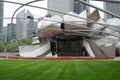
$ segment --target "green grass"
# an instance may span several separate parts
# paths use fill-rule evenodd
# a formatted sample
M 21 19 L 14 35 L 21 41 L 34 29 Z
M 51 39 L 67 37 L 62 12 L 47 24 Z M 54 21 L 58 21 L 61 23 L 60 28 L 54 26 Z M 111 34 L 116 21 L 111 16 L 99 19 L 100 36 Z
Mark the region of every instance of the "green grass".
M 120 62 L 118 61 L 42 61 L 22 60 L 0 60 L 0 80 L 120 80 Z

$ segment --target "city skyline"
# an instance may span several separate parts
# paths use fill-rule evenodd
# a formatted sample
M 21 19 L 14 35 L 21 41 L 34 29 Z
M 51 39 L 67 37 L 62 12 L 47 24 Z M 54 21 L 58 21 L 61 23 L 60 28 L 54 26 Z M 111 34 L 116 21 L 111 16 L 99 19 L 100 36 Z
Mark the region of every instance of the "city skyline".
M 14 12 L 19 6 L 19 5 L 7 3 L 4 3 L 4 18 L 7 17 L 12 17 L 12 16 Z M 26 7 L 21 8 L 17 13 L 18 13 L 24 9 L 25 8 L 29 10 L 35 17 L 36 18 L 42 17 L 46 15 L 47 13 L 47 11 L 45 10 L 33 8 L 25 6 Z M 42 0 L 44 1 L 40 1 L 32 4 L 33 5 L 47 8 L 47 0 Z M 100 6 L 102 5 L 103 7 L 103 3 L 99 1 L 93 1 L 90 3 L 99 7 L 104 8 Z M 31 1 L 32 0 L 21 0 L 23 1 L 19 0 L 15 1 L 17 0 L 7 0 L 10 1 L 24 3 Z M 11 20 L 9 19 L 4 19 L 4 24 L 2 25 L 7 26 L 8 23 L 11 23 Z M 17 20 L 14 20 L 14 24 L 16 21 Z M 96 4 L 100 3 L 99 4 L 99 5 Z M 92 8 L 91 12 L 93 10 Z M 8 13 L 9 13 L 9 14 L 8 15 Z
M 12 16 L 15 11 L 20 5 L 13 4 L 9 3 L 4 3 L 4 18 L 8 17 L 12 17 Z M 34 8 L 25 6 L 19 10 L 18 11 L 16 14 L 23 10 L 23 9 L 27 9 L 37 18 L 38 18 L 47 14 L 47 11 L 45 10 Z M 35 3 L 30 4 L 33 5 L 47 8 L 47 0 L 43 0 L 45 1 L 39 1 Z M 14 0 L 6 0 L 9 1 L 17 2 L 25 4 L 26 3 L 31 1 L 33 0 L 16 0 L 18 1 Z M 7 26 L 8 23 L 11 23 L 11 20 L 9 19 L 4 19 L 4 24 L 2 25 Z M 16 23 L 16 22 L 15 18 L 13 22 Z M 14 15 L 14 17 L 15 17 L 15 16 Z
M 13 4 L 9 3 L 4 3 L 4 18 L 8 17 L 12 17 L 12 16 L 14 12 L 20 5 Z M 47 11 L 45 10 L 44 9 L 42 13 L 42 10 L 37 9 L 25 6 L 26 7 L 21 8 L 16 14 L 17 14 L 22 11 L 22 10 L 27 9 L 32 13 L 35 18 L 38 18 L 42 16 L 42 17 L 47 14 Z M 43 7 L 48 8 L 47 5 L 48 7 L 47 0 L 43 1 L 42 1 L 32 4 L 33 5 Z M 4 19 L 4 25 L 2 26 L 6 26 L 11 23 L 11 19 Z M 24 1 L 18 0 L 19 1 L 12 0 L 8 0 L 11 1 L 15 2 L 13 1 L 17 2 L 24 3 L 24 4 L 31 1 L 31 0 Z M 69 11 L 73 11 L 75 10 L 73 9 L 75 6 L 74 2 L 73 4 L 72 2 L 73 5 L 72 10 L 70 8 Z M 96 5 L 95 2 L 97 1 L 93 1 L 92 3 L 91 1 L 91 4 Z M 15 19 L 13 23 L 16 24 L 16 20 Z M 100 3 L 99 7 L 101 4 L 103 5 L 100 1 L 99 3 Z M 69 0 L 67 1 L 71 2 Z M 41 14 L 39 14 L 40 11 Z M 16 16 L 17 15 L 13 16 L 16 17 Z M 53 9 L 52 7 L 51 9 Z M 9 11 L 9 15 L 8 13 Z M 43 5 L 40 5 L 41 4 Z M 70 6 L 70 5 L 69 4 L 69 6 Z M 9 9 L 8 10 L 8 8 L 9 8 Z M 35 10 L 37 11 L 34 11 Z M 38 12 L 38 10 L 39 10 L 39 11 Z M 44 11 L 45 11 L 45 12 L 44 13 Z M 64 11 L 63 10 L 63 12 L 64 12 Z M 80 12 L 81 12 L 81 11 L 80 10 Z M 67 12 L 66 11 L 66 13 L 67 13 Z M 79 12 L 78 11 L 78 13 L 79 13 Z

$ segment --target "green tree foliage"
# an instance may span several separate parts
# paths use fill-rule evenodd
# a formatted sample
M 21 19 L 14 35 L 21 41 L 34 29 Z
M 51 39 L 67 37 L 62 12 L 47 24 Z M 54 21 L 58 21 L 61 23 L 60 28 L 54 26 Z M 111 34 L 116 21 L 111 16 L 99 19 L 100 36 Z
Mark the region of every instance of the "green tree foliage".
M 7 52 L 13 52 L 18 51 L 18 48 L 19 44 L 14 42 L 15 43 L 11 43 L 7 42 L 6 43 L 0 42 L 0 52 L 3 52 L 5 48 Z M 23 39 L 21 40 L 20 41 L 20 45 L 31 45 L 32 43 L 32 41 L 31 40 Z
M 32 43 L 32 41 L 31 40 L 23 39 L 21 41 L 20 39 L 20 44 L 23 45 L 31 45 Z
M 7 43 L 6 46 L 6 50 L 11 52 L 18 51 L 18 44 L 16 43 Z
M 4 43 L 0 41 L 0 52 L 2 52 L 4 48 Z

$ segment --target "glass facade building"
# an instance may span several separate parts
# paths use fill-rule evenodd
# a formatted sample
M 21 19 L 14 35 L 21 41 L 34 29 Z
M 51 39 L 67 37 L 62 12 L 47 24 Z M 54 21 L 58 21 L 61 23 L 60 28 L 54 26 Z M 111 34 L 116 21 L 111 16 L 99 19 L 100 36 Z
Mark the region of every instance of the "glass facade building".
M 4 40 L 3 39 L 2 31 L 3 25 L 3 2 L 0 2 L 0 41 Z M 0 1 L 4 1 L 2 0 L 0 0 Z
M 7 41 L 10 42 L 16 42 L 17 41 L 16 38 L 16 34 L 15 36 L 16 32 L 15 34 L 16 28 L 16 24 L 11 23 L 7 25 Z
M 86 9 L 86 5 L 85 5 L 81 3 L 76 0 L 74 2 L 74 12 L 78 14 L 79 14 Z M 83 0 L 85 1 L 87 0 Z
M 80 3 L 76 0 L 48 0 L 48 8 L 54 10 L 64 12 L 66 13 L 72 11 L 79 14 L 81 12 L 86 9 L 86 6 Z M 56 12 L 48 11 L 48 14 L 54 15 L 58 15 L 62 17 L 64 14 L 61 14 Z M 86 1 L 88 0 L 84 0 Z
M 118 2 L 105 2 L 104 5 L 105 10 L 109 11 L 120 16 L 120 3 Z M 115 18 L 113 16 L 106 14 L 105 13 L 105 18 L 109 19 L 110 18 Z

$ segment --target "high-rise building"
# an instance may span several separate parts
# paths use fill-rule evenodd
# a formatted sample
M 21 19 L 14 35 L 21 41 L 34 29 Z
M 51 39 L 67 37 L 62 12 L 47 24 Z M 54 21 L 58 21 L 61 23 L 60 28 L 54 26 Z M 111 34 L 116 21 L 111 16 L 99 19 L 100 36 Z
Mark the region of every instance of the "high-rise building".
M 15 33 L 16 29 L 16 24 L 11 23 L 7 25 L 7 41 L 10 42 L 16 42 L 17 41 L 16 38 L 16 31 Z
M 4 26 L 3 29 L 3 33 L 2 31 L 3 37 L 3 41 L 6 42 L 7 42 L 7 26 Z
M 34 21 L 33 32 L 33 36 L 36 36 L 36 34 L 38 30 L 38 22 L 36 21 Z
M 3 2 L 0 2 L 0 41 L 4 40 L 3 39 L 2 34 L 3 22 Z M 0 0 L 1 1 L 2 1 L 4 0 Z
M 120 3 L 118 2 L 105 2 L 104 5 L 105 10 L 109 11 L 120 16 Z M 105 13 L 105 18 L 113 18 L 113 16 L 106 14 Z
M 72 11 L 79 14 L 81 12 L 86 9 L 86 6 L 81 3 L 80 3 L 76 0 L 48 0 L 48 8 L 51 9 L 63 12 L 67 13 L 68 12 Z M 48 14 L 55 15 L 63 16 L 64 14 L 59 13 L 50 11 L 48 11 Z M 86 1 L 88 0 L 83 0 Z
M 74 12 L 78 14 L 79 14 L 86 9 L 86 5 L 85 5 L 81 3 L 76 0 L 74 2 Z M 88 0 L 83 0 L 86 1 Z
M 23 10 L 16 15 L 17 20 L 16 21 L 16 35 L 18 40 L 25 39 L 33 40 L 32 39 L 33 35 L 33 31 L 34 21 L 33 16 L 30 11 L 29 11 L 25 9 Z

